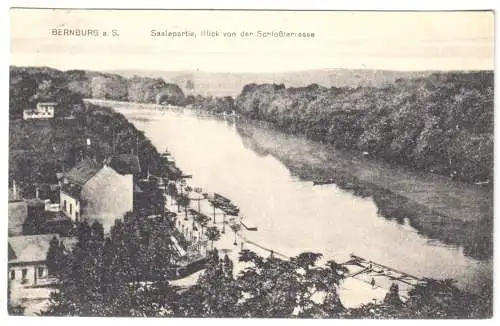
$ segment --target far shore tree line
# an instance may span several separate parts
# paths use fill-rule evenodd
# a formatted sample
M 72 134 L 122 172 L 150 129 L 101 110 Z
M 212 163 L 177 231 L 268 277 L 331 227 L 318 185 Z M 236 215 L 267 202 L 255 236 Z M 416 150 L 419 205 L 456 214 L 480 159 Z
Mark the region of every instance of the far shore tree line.
M 450 72 L 434 73 L 427 77 L 411 79 L 399 79 L 382 87 L 326 88 L 315 84 L 298 88 L 287 88 L 283 85 L 246 85 L 234 102 L 239 113 L 254 119 L 269 122 L 283 131 L 305 135 L 314 140 L 331 144 L 336 147 L 361 152 L 371 157 L 381 158 L 391 163 L 405 165 L 432 173 L 440 174 L 470 182 L 492 182 L 493 170 L 494 88 L 492 71 L 475 72 Z

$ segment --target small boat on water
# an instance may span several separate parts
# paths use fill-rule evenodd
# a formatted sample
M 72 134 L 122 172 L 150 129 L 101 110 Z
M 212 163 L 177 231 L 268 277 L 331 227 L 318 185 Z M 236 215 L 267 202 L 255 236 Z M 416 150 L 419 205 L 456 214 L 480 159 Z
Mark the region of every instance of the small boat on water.
M 209 200 L 212 204 L 213 205 L 225 212 L 225 213 L 229 215 L 236 216 L 239 214 L 239 208 L 235 205 L 227 198 L 217 193 L 214 193 L 213 197 Z
M 322 185 L 331 184 L 335 183 L 333 179 L 319 179 L 317 180 L 313 180 L 313 185 Z

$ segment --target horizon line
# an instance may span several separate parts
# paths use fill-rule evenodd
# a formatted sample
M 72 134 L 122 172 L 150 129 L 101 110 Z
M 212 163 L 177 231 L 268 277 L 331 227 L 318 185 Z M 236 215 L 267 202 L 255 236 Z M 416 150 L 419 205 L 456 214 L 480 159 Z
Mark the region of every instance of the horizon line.
M 216 71 L 196 69 L 173 70 L 157 69 L 131 68 L 96 69 L 88 68 L 75 68 L 63 69 L 47 65 L 22 65 L 10 64 L 9 67 L 17 67 L 24 68 L 22 67 L 39 68 L 48 68 L 65 72 L 78 70 L 83 71 L 120 74 L 118 72 L 144 72 L 187 73 L 185 72 L 193 73 L 236 74 L 257 74 L 262 75 L 266 74 L 270 75 L 275 74 L 288 74 L 318 71 L 330 71 L 341 70 L 352 71 L 356 70 L 367 71 L 402 72 L 413 73 L 427 73 L 431 72 L 435 73 L 442 72 L 471 72 L 490 71 L 494 72 L 495 68 L 457 69 L 432 69 L 410 70 L 391 69 L 369 68 L 366 67 L 362 68 L 346 68 L 342 67 L 330 68 L 319 68 L 295 70 L 283 70 L 271 72 L 259 71 L 254 72 L 248 71 Z

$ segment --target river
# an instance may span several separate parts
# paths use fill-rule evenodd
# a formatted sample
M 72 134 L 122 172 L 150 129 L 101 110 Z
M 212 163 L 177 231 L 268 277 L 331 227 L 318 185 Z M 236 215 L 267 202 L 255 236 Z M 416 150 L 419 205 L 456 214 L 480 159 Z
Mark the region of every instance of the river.
M 320 252 L 327 258 L 341 262 L 347 260 L 350 252 L 420 277 L 445 278 L 454 278 L 460 287 L 474 291 L 484 286 L 490 287 L 492 276 L 492 258 L 476 259 L 464 254 L 463 245 L 446 245 L 441 241 L 427 237 L 416 229 L 402 216 L 402 223 L 380 216 L 376 203 L 371 197 L 360 198 L 333 185 L 314 186 L 312 181 L 299 178 L 279 151 L 288 146 L 296 147 L 306 163 L 312 160 L 322 165 L 320 153 L 333 151 L 319 143 L 312 151 L 307 142 L 296 141 L 284 134 L 254 125 L 239 126 L 224 120 L 200 115 L 193 111 L 179 109 L 160 111 L 119 107 L 115 107 L 152 141 L 160 152 L 167 148 L 175 158 L 177 164 L 185 173 L 193 176 L 190 182 L 210 192 L 218 192 L 229 198 L 240 207 L 240 213 L 258 227 L 258 231 L 245 234 L 247 238 L 290 256 L 306 251 Z M 392 174 L 392 178 L 411 180 L 416 184 L 429 182 L 425 177 L 402 170 L 392 173 L 385 167 L 374 167 L 374 162 L 361 166 L 340 152 L 335 152 L 335 160 L 352 166 L 365 175 L 381 175 L 381 171 Z M 470 214 L 484 214 L 484 202 L 469 205 Z M 456 200 L 446 204 L 446 195 L 439 205 L 453 210 Z M 457 189 L 465 189 L 464 195 L 469 197 L 477 191 L 472 189 L 470 194 L 466 192 L 467 185 L 452 185 Z M 266 140 L 252 139 L 252 134 L 266 135 Z M 434 188 L 442 189 L 447 183 L 443 181 Z M 440 196 L 439 192 L 431 193 L 425 196 Z M 241 133 L 242 128 L 250 133 Z

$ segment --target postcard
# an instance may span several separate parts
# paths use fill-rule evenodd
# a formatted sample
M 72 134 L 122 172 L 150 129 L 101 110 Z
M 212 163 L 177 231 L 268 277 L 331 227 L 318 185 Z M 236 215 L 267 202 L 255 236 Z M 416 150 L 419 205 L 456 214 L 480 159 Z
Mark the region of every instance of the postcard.
M 493 316 L 494 16 L 493 11 L 144 10 L 10 8 L 11 56 L 9 86 L 8 310 L 10 315 L 39 316 L 389 319 L 485 319 Z

